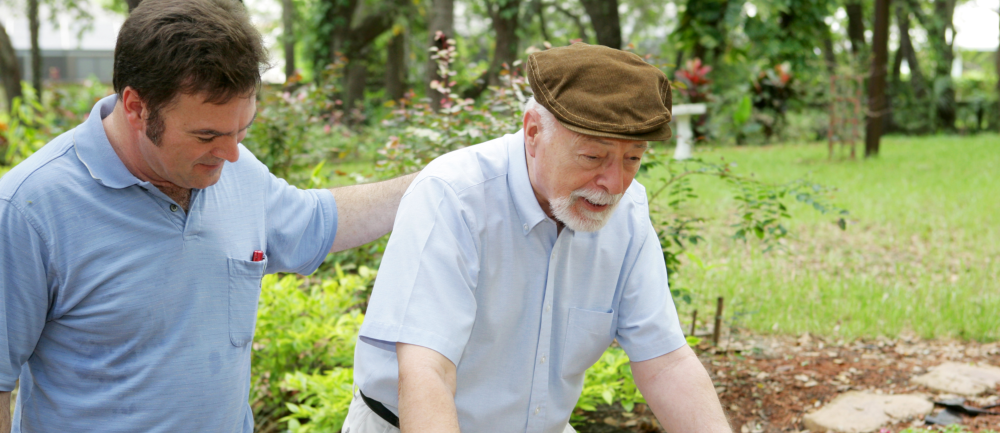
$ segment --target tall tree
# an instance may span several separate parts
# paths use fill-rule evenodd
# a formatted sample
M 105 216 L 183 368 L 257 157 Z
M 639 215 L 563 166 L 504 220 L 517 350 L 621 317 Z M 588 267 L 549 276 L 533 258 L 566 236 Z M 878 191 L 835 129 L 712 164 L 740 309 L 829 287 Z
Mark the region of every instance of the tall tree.
M 404 97 L 406 89 L 406 34 L 405 29 L 401 26 L 396 26 L 392 29 L 393 35 L 388 44 L 387 51 L 387 59 L 385 81 L 386 96 L 393 100 L 398 100 Z
M 517 59 L 520 40 L 518 33 L 520 6 L 521 0 L 487 0 L 487 6 L 495 34 L 495 43 L 494 52 L 488 72 L 487 81 L 490 85 L 500 85 L 499 75 L 505 63 L 510 67 Z
M 428 32 L 430 36 L 429 45 L 441 49 L 448 38 L 454 37 L 454 0 L 432 0 L 429 21 Z M 425 83 L 426 89 L 426 93 L 430 99 L 433 110 L 440 110 L 440 103 L 442 96 L 439 92 L 431 88 L 430 83 L 435 80 L 440 80 L 445 79 L 438 74 L 438 68 L 437 61 L 429 56 L 426 68 L 426 78 Z M 441 32 L 442 39 L 438 37 L 438 32 Z
M 476 81 L 475 85 L 465 91 L 462 96 L 466 98 L 476 98 L 484 92 L 488 86 L 495 86 L 501 84 L 500 74 L 505 63 L 510 68 L 518 57 L 518 49 L 520 42 L 518 30 L 521 0 L 485 0 L 486 10 L 491 19 L 495 44 L 489 67 Z
M 853 1 L 845 4 L 845 9 L 848 19 L 848 37 L 851 43 L 851 52 L 856 56 L 862 53 L 866 44 L 865 41 L 864 6 L 861 1 Z
M 598 44 L 617 49 L 622 49 L 622 34 L 618 6 L 618 0 L 581 0 L 594 28 L 596 35 Z
M 6 97 L 7 107 L 12 107 L 13 98 L 22 96 L 21 85 L 21 69 L 13 47 L 5 28 L 0 21 L 0 80 L 2 80 Z M 3 159 L 3 153 L 0 149 L 0 160 Z
M 40 25 L 39 12 L 39 0 L 28 0 L 27 4 L 27 8 L 29 23 L 31 54 L 32 85 L 35 90 L 36 97 L 41 98 L 42 94 L 42 60 L 39 43 L 39 29 Z
M 374 40 L 392 28 L 397 17 L 409 10 L 410 0 L 389 0 L 382 2 L 372 10 L 359 10 L 362 6 L 358 0 L 323 0 L 323 13 L 319 28 L 328 30 L 326 50 L 329 62 L 336 61 L 340 53 L 347 58 L 345 86 L 345 102 L 350 109 L 362 99 L 367 76 L 366 67 L 367 56 L 371 45 Z M 362 17 L 355 25 L 355 16 Z M 316 66 L 323 67 L 322 63 Z
M 901 66 L 902 61 L 905 60 L 910 70 L 910 84 L 917 98 L 921 99 L 925 97 L 927 93 L 927 84 L 914 48 L 910 34 L 910 13 L 909 6 L 904 3 L 900 3 L 895 7 L 897 25 L 900 41 L 893 67 L 893 82 L 900 82 Z
M 872 157 L 877 156 L 879 152 L 880 140 L 884 123 L 883 118 L 886 114 L 887 107 L 885 93 L 888 53 L 889 13 L 890 0 L 875 0 L 875 19 L 872 46 L 874 53 L 868 88 L 869 98 L 869 104 L 865 143 L 865 157 Z
M 282 40 L 285 62 L 285 70 L 286 80 L 292 78 L 295 74 L 296 69 L 295 64 L 295 37 L 294 32 L 295 6 L 293 0 L 282 0 L 282 21 L 283 31 Z

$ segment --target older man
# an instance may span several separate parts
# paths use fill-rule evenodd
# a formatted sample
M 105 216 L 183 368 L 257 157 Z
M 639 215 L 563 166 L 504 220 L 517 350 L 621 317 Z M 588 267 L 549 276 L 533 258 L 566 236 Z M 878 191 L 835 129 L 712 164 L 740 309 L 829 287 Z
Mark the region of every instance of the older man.
M 98 101 L 85 123 L 56 138 L 0 179 L 0 433 L 10 430 L 9 393 L 20 378 L 13 432 L 252 432 L 254 423 L 249 403 L 250 357 L 261 278 L 265 273 L 283 272 L 312 273 L 330 252 L 365 243 L 387 232 L 409 179 L 332 190 L 300 190 L 275 177 L 240 144 L 256 115 L 255 96 L 265 55 L 260 36 L 237 0 L 146 0 L 125 20 L 116 45 L 114 79 L 116 94 Z
M 671 432 L 722 432 L 730 430 L 708 375 L 685 341 L 670 297 L 661 246 L 651 224 L 644 187 L 633 180 L 649 141 L 669 139 L 671 95 L 667 77 L 635 55 L 604 47 L 577 44 L 533 54 L 526 62 L 535 100 L 528 104 L 520 132 L 443 156 L 429 164 L 404 195 L 394 227 L 356 348 L 355 381 L 360 390 L 351 406 L 345 431 L 355 433 L 392 431 L 481 432 L 569 432 L 568 419 L 580 395 L 585 372 L 616 339 L 630 356 L 635 381 L 658 419 Z

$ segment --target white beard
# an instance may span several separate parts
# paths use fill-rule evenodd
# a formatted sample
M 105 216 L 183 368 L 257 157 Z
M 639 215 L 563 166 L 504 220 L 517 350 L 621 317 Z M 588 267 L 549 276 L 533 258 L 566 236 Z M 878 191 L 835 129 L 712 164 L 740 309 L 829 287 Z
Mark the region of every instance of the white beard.
M 608 221 L 613 213 L 623 194 L 612 195 L 607 192 L 581 189 L 572 192 L 568 197 L 559 197 L 549 201 L 555 218 L 574 231 L 593 232 L 600 230 Z M 595 212 L 582 208 L 572 209 L 577 201 L 583 199 L 597 205 L 608 205 L 603 211 Z

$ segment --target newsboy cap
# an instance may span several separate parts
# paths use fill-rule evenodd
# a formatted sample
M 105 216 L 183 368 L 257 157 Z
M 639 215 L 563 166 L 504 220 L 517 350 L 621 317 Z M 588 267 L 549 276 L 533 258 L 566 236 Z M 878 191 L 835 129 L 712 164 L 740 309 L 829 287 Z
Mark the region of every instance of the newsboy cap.
M 534 53 L 528 57 L 527 74 L 535 99 L 550 111 L 561 124 L 568 129 L 585 135 L 643 141 L 668 140 L 671 136 L 670 122 L 672 107 L 672 96 L 669 81 L 664 73 L 635 54 L 606 47 L 579 43 Z

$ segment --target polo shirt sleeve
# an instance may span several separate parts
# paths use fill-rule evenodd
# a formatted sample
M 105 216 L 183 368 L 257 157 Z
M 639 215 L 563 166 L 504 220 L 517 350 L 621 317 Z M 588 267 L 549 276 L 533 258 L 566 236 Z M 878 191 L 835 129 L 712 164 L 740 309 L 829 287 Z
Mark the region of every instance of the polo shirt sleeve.
M 0 199 L 0 335 L 0 391 L 11 391 L 14 387 L 22 366 L 32 354 L 44 327 L 49 303 L 46 264 L 47 250 L 41 237 L 20 211 L 7 201 Z
M 360 341 L 393 352 L 397 342 L 422 346 L 437 351 L 457 366 L 471 333 L 477 309 L 474 293 L 479 271 L 478 251 L 472 232 L 475 222 L 450 185 L 438 178 L 426 177 L 415 182 L 400 204 L 392 233 L 384 254 L 360 334 Z
M 661 246 L 651 223 L 624 286 L 622 297 L 619 306 L 618 326 L 616 338 L 633 362 L 648 360 L 671 352 L 686 344 L 669 288 L 666 269 Z
M 313 273 L 325 259 L 331 248 L 336 234 L 338 216 L 335 200 L 331 191 L 324 189 L 303 190 L 290 185 L 284 180 L 267 173 L 268 181 L 268 193 L 266 197 L 266 253 L 268 262 L 265 273 L 289 272 L 307 275 Z

